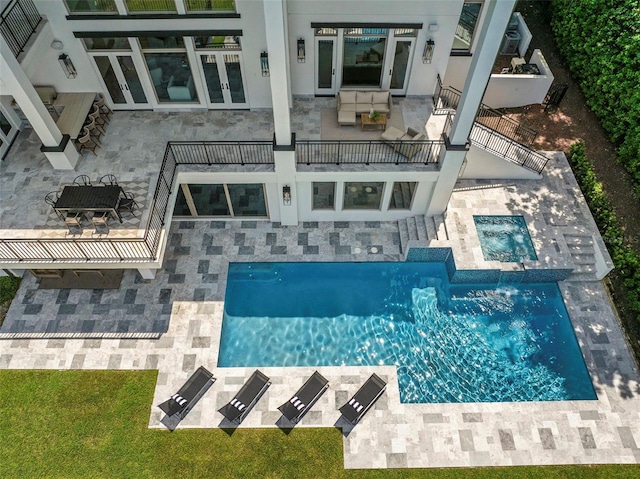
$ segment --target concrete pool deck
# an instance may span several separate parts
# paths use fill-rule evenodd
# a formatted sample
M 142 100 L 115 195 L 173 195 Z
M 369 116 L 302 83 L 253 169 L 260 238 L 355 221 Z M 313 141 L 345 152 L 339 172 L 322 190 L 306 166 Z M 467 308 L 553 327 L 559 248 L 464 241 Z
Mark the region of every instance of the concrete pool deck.
M 396 222 L 306 223 L 291 228 L 265 222 L 182 221 L 173 223 L 164 263 L 155 280 L 144 280 L 132 271 L 126 272 L 120 290 L 38 290 L 36 279 L 26 276 L 1 332 L 18 331 L 35 336 L 42 331 L 86 332 L 87 339 L 5 339 L 0 342 L 0 369 L 157 369 L 159 373 L 153 403 L 149 405 L 151 428 L 174 427 L 155 406 L 173 394 L 200 364 L 212 371 L 217 381 L 177 428 L 212 428 L 226 426 L 217 410 L 235 393 L 255 368 L 216 368 L 228 261 L 403 261 Z M 317 369 L 329 380 L 330 389 L 297 427 L 340 427 L 338 409 L 374 371 L 389 382 L 386 392 L 357 427 L 344 432 L 344 462 L 346 468 L 447 467 L 617 463 L 640 464 L 640 378 L 601 283 L 593 277 L 592 268 L 581 266 L 580 271 L 559 284 L 597 395 L 597 400 L 556 402 L 445 404 L 400 404 L 395 367 L 321 367 Z M 461 182 L 452 197 L 445 221 L 449 239 L 442 246 L 451 246 L 458 268 L 481 269 L 487 267 L 474 234 L 472 214 L 515 214 L 524 215 L 539 256 L 547 266 L 584 265 L 582 256 L 569 248 L 575 237 L 599 241 L 598 233 L 562 155 L 555 155 L 541 181 Z M 273 383 L 240 427 L 247 428 L 275 427 L 281 416 L 276 407 L 290 397 L 315 368 L 260 368 Z M 160 332 L 160 339 L 133 339 L 134 332 Z M 99 338 L 101 332 L 131 333 L 131 338 Z

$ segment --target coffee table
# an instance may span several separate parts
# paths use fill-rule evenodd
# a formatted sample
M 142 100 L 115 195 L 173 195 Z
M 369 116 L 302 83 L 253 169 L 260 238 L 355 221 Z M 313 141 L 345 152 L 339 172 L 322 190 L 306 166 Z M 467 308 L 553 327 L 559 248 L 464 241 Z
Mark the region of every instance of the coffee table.
M 362 113 L 361 116 L 361 127 L 362 131 L 369 130 L 385 130 L 387 123 L 387 114 L 381 112 L 376 120 L 369 117 L 369 113 Z

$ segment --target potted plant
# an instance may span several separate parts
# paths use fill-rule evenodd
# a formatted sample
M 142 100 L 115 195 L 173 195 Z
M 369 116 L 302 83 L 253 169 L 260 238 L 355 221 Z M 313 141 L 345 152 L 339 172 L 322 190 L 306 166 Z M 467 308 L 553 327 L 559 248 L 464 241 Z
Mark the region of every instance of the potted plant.
M 380 117 L 380 113 L 376 111 L 372 108 L 370 111 L 369 116 L 370 119 L 374 121 L 377 121 Z

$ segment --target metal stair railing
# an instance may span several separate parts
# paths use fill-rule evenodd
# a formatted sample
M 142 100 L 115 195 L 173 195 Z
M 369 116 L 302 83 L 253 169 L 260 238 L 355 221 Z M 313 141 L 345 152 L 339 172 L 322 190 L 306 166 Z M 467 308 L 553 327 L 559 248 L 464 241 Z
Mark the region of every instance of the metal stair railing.
M 13 0 L 5 7 L 0 15 L 0 32 L 5 39 L 16 59 L 23 51 L 29 40 L 36 30 L 42 19 L 32 0 Z

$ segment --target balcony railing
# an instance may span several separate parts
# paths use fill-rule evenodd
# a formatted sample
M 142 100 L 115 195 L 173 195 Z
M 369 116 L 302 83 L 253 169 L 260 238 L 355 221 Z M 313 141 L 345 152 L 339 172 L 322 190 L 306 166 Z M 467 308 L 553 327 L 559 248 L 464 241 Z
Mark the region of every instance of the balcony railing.
M 156 261 L 169 208 L 169 200 L 175 184 L 176 173 L 181 165 L 248 164 L 273 163 L 272 146 L 271 140 L 261 142 L 168 142 L 150 208 L 149 217 L 143 238 L 139 239 L 80 238 L 48 239 L 0 239 L 0 263 L 40 263 L 44 264 L 61 263 L 134 263 Z
M 524 126 L 517 121 L 504 115 L 499 111 L 485 105 L 481 104 L 474 120 L 519 143 L 532 148 L 538 133 L 534 130 Z M 461 92 L 450 86 L 444 87 L 438 74 L 433 100 L 435 112 L 437 114 L 457 109 L 461 96 Z
M 338 165 L 345 164 L 393 164 L 397 165 L 404 164 L 433 164 L 437 165 L 440 149 L 444 143 L 440 140 L 419 140 L 397 141 L 389 143 L 378 140 L 362 141 L 340 140 L 297 140 L 296 145 L 296 160 L 298 164 L 334 164 Z
M 7 42 L 12 52 L 16 58 L 22 53 L 29 40 L 36 30 L 42 19 L 32 0 L 12 0 L 4 9 L 0 15 L 0 31 Z

